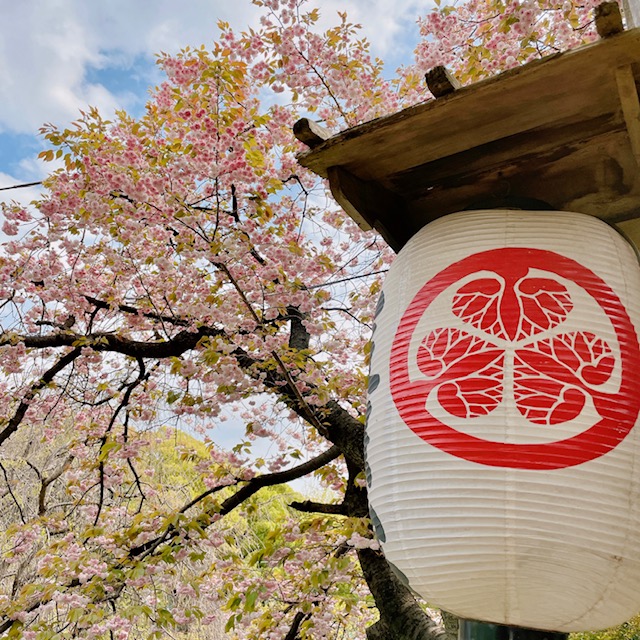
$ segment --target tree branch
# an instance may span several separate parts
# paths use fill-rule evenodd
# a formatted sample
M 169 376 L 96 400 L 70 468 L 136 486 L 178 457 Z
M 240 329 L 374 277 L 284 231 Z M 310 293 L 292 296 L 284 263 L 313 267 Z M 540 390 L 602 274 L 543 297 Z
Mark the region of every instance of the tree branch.
M 363 440 L 363 425 L 336 401 L 330 401 L 322 407 L 314 408 L 307 403 L 295 384 L 288 369 L 276 353 L 272 354 L 276 360 L 281 376 L 274 371 L 261 371 L 266 377 L 258 376 L 256 370 L 262 363 L 249 355 L 246 351 L 238 347 L 232 352 L 239 365 L 248 375 L 259 379 L 303 419 L 318 429 L 321 434 L 340 447 L 343 454 L 362 470 L 364 463 Z M 203 337 L 225 337 L 224 330 L 203 326 L 194 331 L 180 331 L 172 339 L 156 342 L 137 341 L 110 333 L 97 333 L 84 336 L 68 331 L 47 335 L 23 336 L 13 333 L 0 334 L 0 346 L 22 342 L 28 348 L 38 348 L 75 346 L 74 357 L 79 354 L 81 345 L 100 352 L 114 352 L 136 358 L 149 358 L 154 359 L 176 357 L 196 347 Z M 13 422 L 0 434 L 0 445 L 17 427 Z M 48 371 L 38 389 L 51 382 Z M 22 413 L 17 419 L 19 424 L 27 404 L 18 408 Z M 59 369 L 53 367 L 54 375 Z
M 309 513 L 318 513 L 338 515 L 347 515 L 345 504 L 330 504 L 315 502 L 310 500 L 306 500 L 302 502 L 295 501 L 290 503 L 290 507 L 299 511 Z
M 305 316 L 301 313 L 297 307 L 288 307 L 287 312 L 290 322 L 290 328 L 289 347 L 293 349 L 300 350 L 308 349 L 310 342 L 310 335 L 303 322 Z
M 371 633 L 367 632 L 368 640 L 442 640 L 445 632 L 424 612 L 407 586 L 404 585 L 392 570 L 381 552 L 370 549 L 358 549 L 357 554 L 365 577 L 380 613 L 381 622 L 375 625 Z
M 172 316 L 168 316 L 151 312 L 140 312 L 140 310 L 135 307 L 130 305 L 120 304 L 114 307 L 108 303 L 97 298 L 88 295 L 84 298 L 98 309 L 108 310 L 115 308 L 121 312 L 137 316 L 140 315 L 146 318 L 163 322 L 177 326 L 187 326 L 188 322 L 181 318 L 177 318 Z
M 138 358 L 138 364 L 139 370 L 138 375 L 135 380 L 126 385 L 126 390 L 118 406 L 112 415 L 108 425 L 100 441 L 100 453 L 106 443 L 109 434 L 115 423 L 120 412 L 128 406 L 132 395 L 136 387 L 144 382 L 149 377 L 143 360 Z M 99 462 L 99 494 L 98 509 L 96 513 L 93 525 L 97 526 L 103 506 L 104 490 L 104 478 L 105 461 L 100 455 Z
M 8 422 L 7 426 L 0 432 L 0 446 L 17 430 L 29 406 L 30 402 L 34 399 L 38 392 L 51 383 L 57 374 L 59 373 L 79 356 L 81 352 L 80 348 L 75 348 L 57 361 L 51 368 L 46 371 L 38 381 L 33 384 L 31 388 L 20 402 L 13 416 Z M 13 343 L 9 340 L 3 340 L 4 336 L 0 335 L 0 345 Z
M 300 611 L 295 614 L 294 619 L 290 628 L 287 634 L 284 638 L 284 640 L 297 640 L 299 637 L 298 633 L 300 626 L 304 621 L 310 617 L 309 613 L 306 614 Z
M 324 426 L 318 419 L 316 414 L 307 403 L 292 377 L 291 373 L 278 353 L 274 349 L 271 353 L 284 380 L 288 388 L 290 396 L 295 399 L 295 404 L 306 413 L 306 420 L 318 430 L 320 434 L 326 436 Z M 243 303 L 249 313 L 258 326 L 262 325 L 262 322 L 241 286 L 229 269 L 227 265 L 221 262 L 212 261 L 213 265 L 225 274 L 236 291 Z
M 346 460 L 350 462 L 360 471 L 364 469 L 364 425 L 333 399 L 320 407 L 312 408 L 303 398 L 292 380 L 289 385 L 290 377 L 280 378 L 273 369 L 261 371 L 267 375 L 260 376 L 260 382 L 278 395 L 283 402 L 301 418 L 311 425 L 317 428 L 322 435 L 340 448 Z M 251 375 L 251 370 L 260 366 L 261 362 L 256 360 L 240 348 L 236 348 L 233 353 L 240 367 Z
M 54 348 L 68 346 L 81 346 L 88 347 L 96 351 L 110 351 L 137 358 L 165 358 L 178 356 L 195 347 L 202 338 L 225 335 L 221 330 L 209 327 L 201 327 L 194 331 L 183 330 L 168 340 L 153 342 L 139 341 L 128 339 L 113 333 L 98 333 L 86 335 L 78 334 L 68 331 L 46 335 L 23 336 L 12 333 L 6 333 L 0 334 L 0 346 L 21 342 L 28 348 L 36 348 L 41 349 L 49 347 Z
M 369 273 L 357 275 L 329 281 L 319 284 L 303 287 L 309 291 L 314 289 L 326 287 L 342 283 L 373 276 L 386 273 L 390 269 L 387 268 L 379 270 L 373 271 Z
M 38 182 L 33 182 L 3 187 L 0 187 L 0 191 L 10 190 L 30 187 L 43 185 L 41 181 L 36 181 Z
M 308 461 L 290 469 L 283 471 L 254 477 L 248 483 L 232 496 L 231 496 L 222 503 L 219 514 L 223 516 L 230 512 L 262 488 L 285 483 L 301 478 L 319 469 L 340 456 L 342 452 L 338 446 L 334 445 L 323 453 Z
M 341 455 L 341 450 L 335 444 L 330 449 L 310 460 L 288 470 L 257 476 L 248 481 L 246 485 L 231 496 L 223 501 L 218 510 L 209 514 L 202 514 L 209 520 L 213 515 L 225 516 L 261 489 L 266 487 L 293 481 L 321 468 Z M 131 549 L 128 556 L 132 558 L 154 551 L 164 542 L 169 541 L 178 535 L 178 529 L 172 525 L 160 536 Z M 181 508 L 179 513 L 184 513 L 208 496 L 220 491 L 232 485 L 223 485 L 209 489 L 202 493 Z M 210 526 L 211 522 L 203 522 L 204 527 Z
M 4 476 L 6 483 L 8 492 L 16 506 L 18 510 L 22 523 L 26 524 L 24 513 L 21 506 L 16 497 L 12 489 L 8 474 L 4 465 L 0 461 L 0 468 Z
M 45 499 L 46 501 L 46 494 L 48 487 L 64 473 L 70 466 L 75 456 L 69 455 L 58 469 L 53 472 L 51 476 L 43 478 L 40 475 L 41 483 L 38 499 L 38 515 L 41 516 L 45 514 L 46 508 Z

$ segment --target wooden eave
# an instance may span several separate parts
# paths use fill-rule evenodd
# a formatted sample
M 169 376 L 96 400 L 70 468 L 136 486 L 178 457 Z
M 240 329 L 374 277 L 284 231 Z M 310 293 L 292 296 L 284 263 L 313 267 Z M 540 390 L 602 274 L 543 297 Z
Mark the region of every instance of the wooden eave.
M 640 217 L 640 106 L 637 89 L 640 76 L 640 29 L 633 29 L 577 49 L 544 58 L 386 117 L 380 118 L 341 132 L 299 156 L 299 163 L 329 180 L 334 197 L 362 228 L 376 228 L 396 251 L 421 227 L 442 215 L 511 197 L 534 198 L 548 202 L 554 209 L 584 212 L 615 223 Z

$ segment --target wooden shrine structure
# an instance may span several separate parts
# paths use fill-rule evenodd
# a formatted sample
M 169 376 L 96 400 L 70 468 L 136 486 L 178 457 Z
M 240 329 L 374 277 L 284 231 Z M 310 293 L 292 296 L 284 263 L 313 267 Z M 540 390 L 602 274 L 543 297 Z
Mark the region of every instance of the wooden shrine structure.
M 595 12 L 600 41 L 538 60 L 461 89 L 442 66 L 427 74 L 427 84 L 436 98 L 331 136 L 310 120 L 300 120 L 294 128 L 295 135 L 311 148 L 298 157 L 299 163 L 329 180 L 332 193 L 344 210 L 364 229 L 376 228 L 394 250 L 398 251 L 415 232 L 435 218 L 460 210 L 506 206 L 516 199 L 545 201 L 553 209 L 586 213 L 616 224 L 640 244 L 640 201 L 640 103 L 637 90 L 640 79 L 640 28 L 624 31 L 617 3 L 604 3 Z

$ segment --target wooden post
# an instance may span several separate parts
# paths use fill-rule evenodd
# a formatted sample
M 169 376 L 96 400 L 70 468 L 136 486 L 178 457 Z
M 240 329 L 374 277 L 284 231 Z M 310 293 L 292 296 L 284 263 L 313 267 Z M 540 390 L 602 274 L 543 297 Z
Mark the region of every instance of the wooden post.
M 428 88 L 436 99 L 454 92 L 461 86 L 460 82 L 443 66 L 438 66 L 426 72 L 425 78 Z
M 640 0 L 622 0 L 622 5 L 627 29 L 634 28 L 640 25 Z
M 628 132 L 631 148 L 637 164 L 640 168 L 640 101 L 632 69 L 630 65 L 617 68 L 615 72 L 621 106 Z

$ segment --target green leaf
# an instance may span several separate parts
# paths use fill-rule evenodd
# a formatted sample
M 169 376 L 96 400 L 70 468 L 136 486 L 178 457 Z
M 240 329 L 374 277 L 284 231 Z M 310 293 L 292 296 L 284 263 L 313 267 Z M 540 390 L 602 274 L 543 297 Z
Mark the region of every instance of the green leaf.
M 98 457 L 98 462 L 102 462 L 106 460 L 110 452 L 118 450 L 122 448 L 122 444 L 112 440 L 108 440 L 101 446 L 100 453 Z
M 257 590 L 252 590 L 247 593 L 245 600 L 244 611 L 246 612 L 250 612 L 255 610 L 255 604 L 259 595 Z

